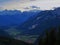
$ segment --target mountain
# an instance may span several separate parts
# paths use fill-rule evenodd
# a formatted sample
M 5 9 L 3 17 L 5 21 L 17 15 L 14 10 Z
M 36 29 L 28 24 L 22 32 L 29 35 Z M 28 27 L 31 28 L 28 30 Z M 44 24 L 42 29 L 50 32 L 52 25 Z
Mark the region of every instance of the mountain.
M 28 43 L 34 43 L 39 36 L 42 35 L 42 32 L 44 34 L 44 33 L 47 28 L 49 30 L 51 27 L 56 27 L 57 28 L 58 26 L 60 26 L 60 13 L 59 12 L 60 12 L 60 8 L 55 8 L 54 10 L 44 10 L 44 11 L 37 11 L 37 12 L 35 12 L 32 10 L 33 11 L 27 12 L 25 11 L 23 13 L 17 13 L 22 15 L 18 15 L 17 14 L 15 15 L 15 12 L 14 15 L 0 15 L 1 17 L 0 21 L 2 21 L 0 24 L 2 24 L 2 22 L 3 22 L 3 24 L 7 24 L 7 21 L 6 20 L 8 20 L 9 23 L 10 23 L 10 26 L 12 24 L 12 26 L 10 27 L 7 25 L 8 26 L 8 28 L 6 27 L 6 29 L 4 29 L 6 33 L 7 32 L 7 34 L 9 34 L 11 37 L 13 37 L 14 39 L 17 39 L 17 40 L 22 40 L 22 41 L 28 42 Z M 17 26 L 13 26 L 13 25 L 18 24 Z M 20 20 L 20 22 L 16 20 Z M 7 12 L 6 14 L 8 14 Z M 3 21 L 1 19 L 3 19 Z M 4 20 L 5 18 L 6 20 Z M 14 22 L 13 20 L 15 20 Z M 3 28 L 3 25 L 2 28 Z M 5 17 L 5 16 L 7 16 Z M 23 18 L 25 18 L 23 19 Z M 17 18 L 18 17 L 18 18 Z M 21 19 L 21 20 L 20 19 Z M 14 24 L 15 23 L 15 24 Z
M 8 33 L 1 29 L 0 30 L 0 37 L 9 37 L 7 38 L 11 37 L 12 38 Z
M 36 11 L 33 10 L 21 12 L 17 10 L 2 10 L 4 11 L 0 11 L 0 32 L 1 32 L 0 36 L 8 37 L 11 38 L 15 38 L 13 39 L 17 38 L 20 39 L 19 34 L 23 32 L 21 30 L 19 33 L 19 30 L 15 28 L 17 27 L 17 26 L 22 24 L 27 21 L 27 20 L 36 16 L 40 11 L 41 10 L 34 10 Z M 23 41 L 25 40 L 23 39 L 22 39 Z M 23 37 L 22 35 L 21 38 Z M 28 39 L 29 39 L 29 38 L 28 37 Z
M 56 17 L 55 16 L 57 15 L 53 15 L 51 12 L 53 11 L 48 10 L 47 11 L 43 11 L 37 14 L 37 16 L 32 18 L 29 20 L 25 22 L 23 22 L 25 23 L 21 25 L 16 28 L 20 27 L 19 28 L 20 30 L 24 30 L 25 31 L 21 34 L 32 34 L 30 35 L 35 34 L 40 34 L 40 32 L 47 28 L 52 26 L 56 24 L 57 23 L 54 24 L 55 21 L 56 23 Z
M 36 16 L 27 20 L 27 21 L 15 28 L 21 32 L 22 31 L 22 33 L 20 33 L 19 35 L 22 35 L 22 36 L 26 37 L 25 39 L 30 36 L 30 38 L 28 40 L 30 39 L 31 40 L 32 39 L 33 40 L 33 43 L 39 36 L 45 33 L 45 30 L 48 29 L 50 31 L 49 29 L 50 29 L 51 27 L 56 27 L 57 28 L 60 25 L 60 18 L 59 18 L 60 17 L 60 14 L 58 12 L 55 12 L 59 10 L 60 13 L 60 10 L 59 10 L 60 8 L 56 8 L 54 10 L 45 10 L 45 11 L 42 11 L 36 15 Z M 34 41 L 33 39 L 35 39 Z M 57 10 L 57 9 L 59 9 Z M 34 35 L 36 35 L 34 36 Z M 32 38 L 34 38 L 32 39 Z M 59 15 L 58 15 L 59 14 Z
M 31 17 L 39 12 L 35 11 L 37 12 L 31 11 L 33 12 L 29 11 L 26 11 L 22 12 L 18 10 L 2 10 L 4 11 L 0 11 L 0 26 L 11 26 L 12 25 L 13 26 L 18 25 L 24 22 L 30 17 Z
M 25 22 L 23 22 L 25 23 L 17 27 L 18 28 L 22 30 L 26 30 L 22 33 L 26 34 L 24 33 L 29 34 L 32 33 L 30 34 L 35 34 L 35 31 L 37 35 L 38 34 L 42 31 L 47 28 L 49 27 L 53 27 L 51 26 L 55 27 L 59 25 L 60 25 L 60 17 L 59 19 L 60 15 L 60 8 L 56 8 L 53 10 L 48 10 L 42 11 L 39 13 L 34 17 L 29 19 Z M 38 33 L 38 32 L 39 32 L 39 33 Z
M 2 37 L 0 35 L 0 44 L 3 45 L 32 45 L 34 44 L 24 42 L 24 41 L 13 39 L 14 38 Z

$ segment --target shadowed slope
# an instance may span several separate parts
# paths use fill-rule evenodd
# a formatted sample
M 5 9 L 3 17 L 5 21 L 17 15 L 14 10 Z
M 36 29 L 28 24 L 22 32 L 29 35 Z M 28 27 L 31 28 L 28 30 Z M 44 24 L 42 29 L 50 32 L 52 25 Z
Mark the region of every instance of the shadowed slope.
M 0 42 L 1 44 L 10 45 L 33 45 L 19 40 L 17 40 L 10 38 L 4 37 L 0 37 Z

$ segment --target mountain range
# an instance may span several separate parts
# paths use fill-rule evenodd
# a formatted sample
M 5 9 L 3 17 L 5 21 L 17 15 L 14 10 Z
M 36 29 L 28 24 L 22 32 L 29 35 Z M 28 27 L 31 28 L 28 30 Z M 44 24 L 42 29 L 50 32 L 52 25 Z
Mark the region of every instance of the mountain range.
M 1 29 L 0 30 L 2 30 L 4 31 L 12 37 L 19 40 L 22 40 L 29 43 L 30 42 L 31 43 L 34 42 L 39 36 L 42 35 L 42 32 L 44 34 L 44 33 L 46 29 L 50 29 L 51 27 L 56 27 L 57 28 L 58 26 L 60 26 L 60 7 L 56 8 L 54 10 L 44 10 L 45 11 L 37 10 L 37 11 L 29 11 L 29 12 L 26 12 L 26 11 L 22 13 L 21 12 L 16 10 L 15 11 L 7 11 L 6 9 L 5 11 L 2 12 L 0 12 L 0 27 Z M 5 29 L 2 28 L 4 27 Z M 6 14 L 4 15 L 4 14 Z M 4 26 L 6 26 L 4 27 Z M 6 27 L 6 28 L 5 27 Z M 2 32 L 3 33 L 3 32 Z M 2 34 L 1 34 L 2 35 Z
M 18 10 L 2 10 L 4 11 L 0 11 L 0 26 L 7 26 L 14 25 L 12 26 L 18 25 L 22 23 L 28 19 L 28 18 L 33 16 L 34 15 L 38 13 L 36 10 L 36 12 L 32 11 L 26 11 L 22 12 Z

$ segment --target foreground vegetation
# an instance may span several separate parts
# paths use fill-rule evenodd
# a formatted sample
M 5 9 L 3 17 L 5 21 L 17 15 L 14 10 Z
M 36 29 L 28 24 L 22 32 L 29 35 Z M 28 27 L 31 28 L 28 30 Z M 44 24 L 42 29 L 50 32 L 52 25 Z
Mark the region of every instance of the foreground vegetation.
M 48 30 L 50 30 L 49 32 L 47 29 L 45 35 L 39 38 L 39 40 L 38 45 L 60 45 L 60 27 L 56 28 L 54 27 Z
M 60 27 L 56 28 L 54 27 L 50 29 L 45 31 L 45 34 L 39 38 L 38 43 L 37 45 L 60 45 Z M 0 37 L 0 44 L 3 45 L 1 44 L 10 45 L 32 45 L 34 44 L 29 44 L 25 42 L 18 40 L 12 39 L 10 38 Z M 50 31 L 49 32 L 49 30 L 50 30 Z

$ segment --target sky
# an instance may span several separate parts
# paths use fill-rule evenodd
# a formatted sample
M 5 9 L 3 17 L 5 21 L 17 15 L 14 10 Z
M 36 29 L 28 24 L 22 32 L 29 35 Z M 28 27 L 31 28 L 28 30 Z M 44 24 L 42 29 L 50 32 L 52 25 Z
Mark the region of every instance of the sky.
M 25 10 L 33 10 L 33 9 L 46 10 L 53 9 L 53 7 L 60 7 L 60 0 L 0 0 L 0 10 L 4 9 L 13 10 L 15 9 L 24 11 Z

